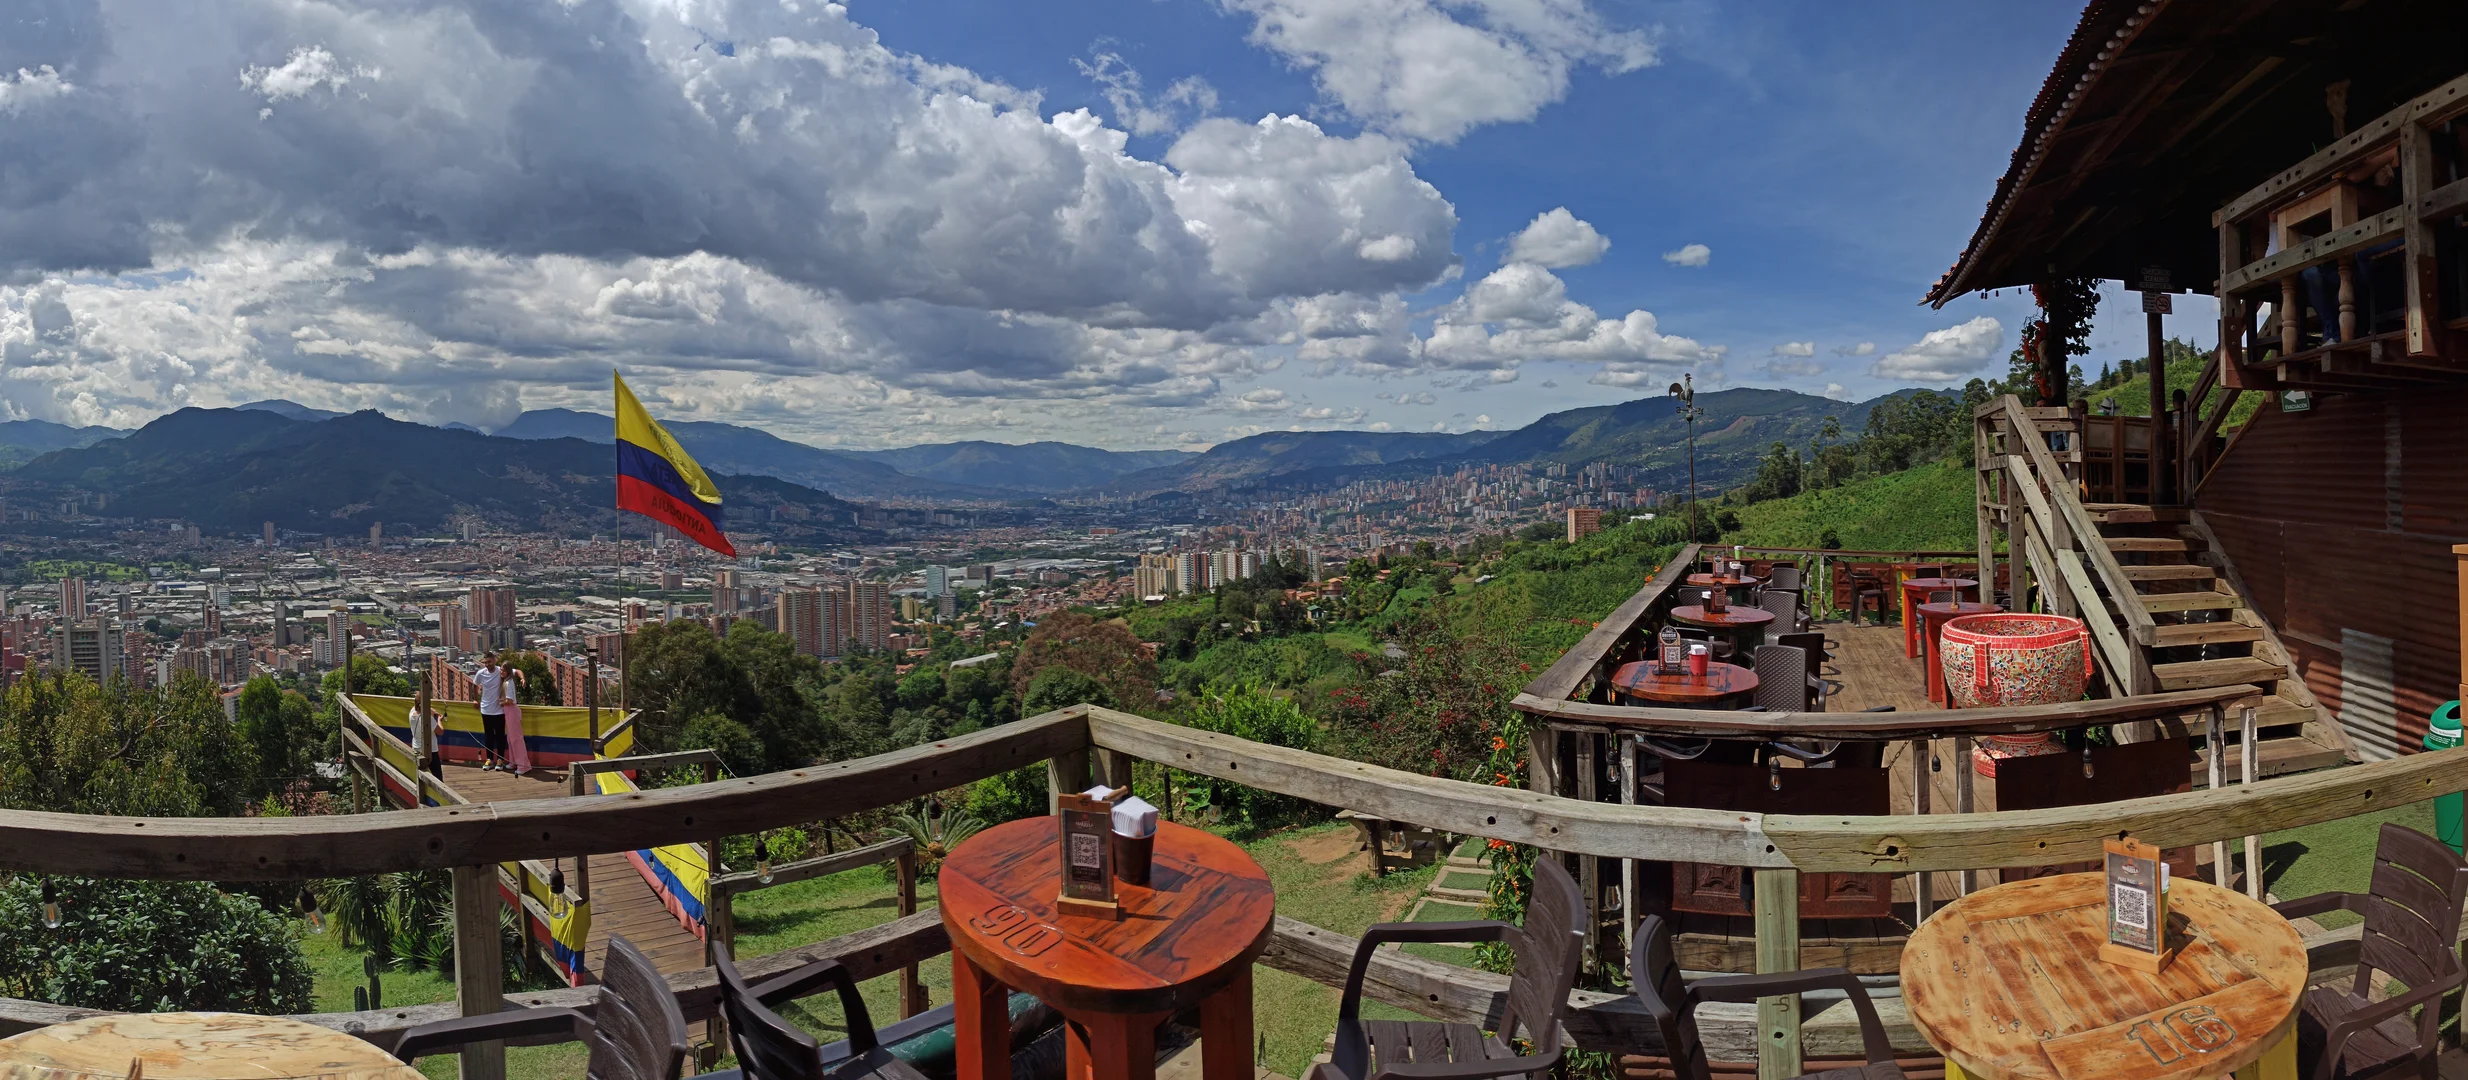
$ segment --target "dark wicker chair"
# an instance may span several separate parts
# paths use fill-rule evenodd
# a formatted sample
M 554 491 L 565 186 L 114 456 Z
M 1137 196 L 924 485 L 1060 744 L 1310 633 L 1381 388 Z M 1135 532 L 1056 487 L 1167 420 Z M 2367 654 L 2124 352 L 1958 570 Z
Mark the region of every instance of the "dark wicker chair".
M 1889 1037 L 1863 985 L 1843 967 L 1701 979 L 1692 984 L 1684 982 L 1672 946 L 1672 930 L 1660 915 L 1648 916 L 1638 927 L 1630 958 L 1632 984 L 1643 1007 L 1655 1025 L 1674 1074 L 1680 1080 L 1711 1080 L 1711 1068 L 1693 1016 L 1699 1001 L 1752 1002 L 1761 997 L 1830 989 L 1843 991 L 1859 1018 L 1867 1065 L 1807 1074 L 1832 1080 L 1903 1080 Z
M 1807 673 L 1809 666 L 1805 649 L 1789 645 L 1769 644 L 1757 646 L 1753 653 L 1753 667 L 1759 685 L 1750 698 L 1754 705 L 1773 712 L 1812 712 L 1812 689 Z
M 1800 567 L 1793 563 L 1784 563 L 1773 566 L 1768 583 L 1769 588 L 1796 592 L 1802 589 L 1803 575 Z
M 1469 1080 L 1550 1073 L 1562 1056 L 1560 1021 L 1579 968 L 1584 942 L 1585 911 L 1578 885 L 1554 857 L 1536 861 L 1524 927 L 1493 921 L 1377 924 L 1359 942 L 1341 1001 L 1331 1061 L 1316 1066 L 1304 1080 L 1373 1080 L 1383 1077 L 1418 1080 Z M 1471 1024 L 1368 1020 L 1359 1018 L 1366 970 L 1379 945 L 1388 942 L 1506 942 L 1517 957 L 1499 1034 L 1491 1036 Z M 1503 1040 L 1521 1026 L 1533 1052 L 1519 1055 Z
M 2318 1053 L 2311 1075 L 2316 1080 L 2356 1080 L 2414 1069 L 2423 1080 L 2436 1080 L 2442 998 L 2463 985 L 2463 970 L 2456 946 L 2463 902 L 2468 900 L 2468 862 L 2437 840 L 2393 823 L 2381 826 L 2368 893 L 2321 894 L 2275 905 L 2274 911 L 2291 919 L 2342 908 L 2363 917 L 2361 950 L 2354 984 L 2315 987 L 2307 992 L 2299 1025 L 2300 1051 Z M 2382 1001 L 2370 1001 L 2370 991 L 2382 981 L 2394 978 L 2406 984 L 2407 992 Z M 2423 1005 L 2413 1023 L 2408 1014 Z
M 890 1080 L 925 1080 L 924 1074 L 883 1047 L 852 974 L 836 960 L 820 960 L 756 986 L 749 985 L 734 964 L 727 945 L 712 943 L 712 957 L 720 979 L 721 1003 L 731 1046 L 746 1080 L 853 1080 L 864 1076 Z M 837 991 L 850 1038 L 826 1047 L 772 1011 L 777 1004 L 814 994 L 827 986 Z M 936 1024 L 950 1022 L 949 1012 L 939 1010 L 913 1018 L 883 1033 L 896 1040 L 930 1016 Z
M 489 1041 L 583 1041 L 588 1051 L 585 1075 L 593 1080 L 676 1080 L 688 1055 L 687 1023 L 669 987 L 654 965 L 623 937 L 612 937 L 600 970 L 601 986 L 590 1017 L 570 1008 L 534 1008 L 458 1018 L 421 1025 L 403 1034 L 392 1053 L 407 1064 L 422 1056 Z
M 1794 592 L 1779 590 L 1767 590 L 1762 595 L 1759 607 L 1775 616 L 1773 624 L 1777 633 L 1797 633 L 1805 628 L 1801 615 L 1799 595 Z

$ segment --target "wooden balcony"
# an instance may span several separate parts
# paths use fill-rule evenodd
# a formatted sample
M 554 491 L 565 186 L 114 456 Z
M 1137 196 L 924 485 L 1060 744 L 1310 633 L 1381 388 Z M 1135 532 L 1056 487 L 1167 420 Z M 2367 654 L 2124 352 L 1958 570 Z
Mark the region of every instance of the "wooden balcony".
M 2219 236 L 2222 382 L 2231 389 L 2330 391 L 2365 391 L 2468 382 L 2468 229 L 2461 224 L 2468 202 L 2468 77 L 2462 77 L 2385 114 L 2221 207 L 2212 217 Z M 2257 317 L 2266 303 L 2273 311 L 2267 325 Z

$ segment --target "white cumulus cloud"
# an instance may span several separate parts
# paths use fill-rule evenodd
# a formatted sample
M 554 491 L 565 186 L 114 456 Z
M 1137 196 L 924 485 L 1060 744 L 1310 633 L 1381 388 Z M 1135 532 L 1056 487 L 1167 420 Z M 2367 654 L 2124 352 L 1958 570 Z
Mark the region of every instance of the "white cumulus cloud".
M 1814 356 L 1814 342 L 1785 342 L 1772 347 L 1771 354 L 1778 357 L 1797 357 L 1804 358 Z
M 1675 266 L 1692 267 L 1702 267 L 1709 264 L 1711 251 L 1710 247 L 1701 243 L 1690 243 L 1678 249 L 1663 253 L 1661 257 L 1665 262 Z
M 1600 260 L 1610 248 L 1610 242 L 1591 224 L 1575 217 L 1566 207 L 1560 207 L 1539 215 L 1512 239 L 1508 259 L 1513 262 L 1527 262 L 1549 268 L 1561 268 L 1589 265 Z
M 323 46 L 303 46 L 294 49 L 287 60 L 279 66 L 252 65 L 243 70 L 239 78 L 242 86 L 271 102 L 300 98 L 321 88 L 334 92 L 357 79 L 375 79 L 381 77 L 380 70 L 346 65 Z
M 1313 74 L 1321 93 L 1353 117 L 1378 130 L 1421 141 L 1452 142 L 1479 125 L 1529 120 L 1566 94 L 1573 70 L 1588 65 L 1619 75 L 1657 62 L 1655 40 L 1643 30 L 1613 28 L 1587 0 L 1218 0 L 1224 8 L 1253 18 L 1250 40 Z
M 1870 369 L 1873 377 L 1901 382 L 1948 383 L 1980 371 L 1999 355 L 2002 342 L 2002 324 L 1992 316 L 1981 316 L 1961 324 L 1927 333 L 1918 342 L 1883 357 Z

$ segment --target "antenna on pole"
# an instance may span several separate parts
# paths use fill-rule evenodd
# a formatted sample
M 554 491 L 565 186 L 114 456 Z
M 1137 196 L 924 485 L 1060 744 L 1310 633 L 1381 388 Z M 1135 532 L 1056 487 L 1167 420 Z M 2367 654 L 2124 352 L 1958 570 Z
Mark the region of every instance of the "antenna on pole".
M 1678 414 L 1688 425 L 1688 471 L 1689 477 L 1688 504 L 1690 528 L 1687 543 L 1697 543 L 1700 536 L 1698 520 L 1697 485 L 1694 453 L 1697 424 L 1705 412 L 1694 403 L 1693 373 L 1685 373 L 1682 380 L 1671 384 L 1667 393 L 1680 402 Z

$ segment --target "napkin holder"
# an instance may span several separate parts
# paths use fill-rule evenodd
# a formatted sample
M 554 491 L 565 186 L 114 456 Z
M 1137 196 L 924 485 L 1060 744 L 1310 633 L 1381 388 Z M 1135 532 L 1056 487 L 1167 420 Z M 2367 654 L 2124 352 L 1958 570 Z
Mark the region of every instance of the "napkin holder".
M 2176 957 L 2176 944 L 2168 940 L 2167 872 L 2163 852 L 2158 847 L 2127 837 L 2103 841 L 2108 925 L 2107 941 L 2099 947 L 2098 957 L 2102 962 L 2154 975 L 2164 971 Z

